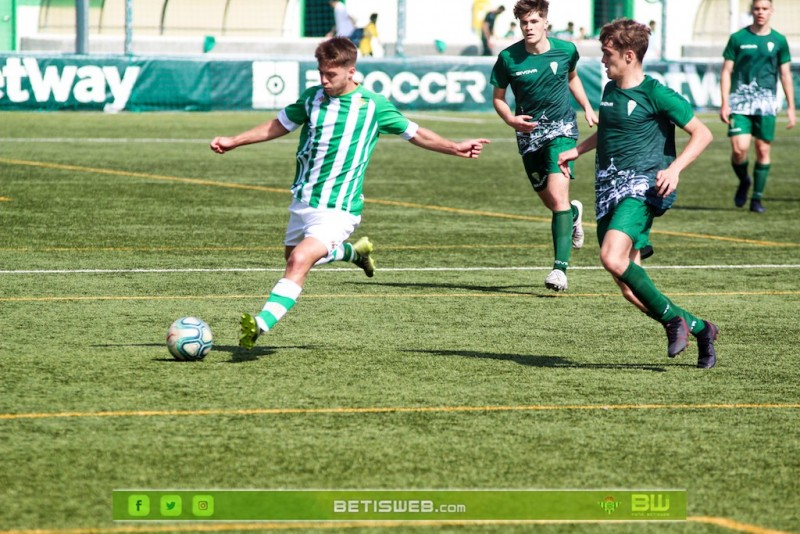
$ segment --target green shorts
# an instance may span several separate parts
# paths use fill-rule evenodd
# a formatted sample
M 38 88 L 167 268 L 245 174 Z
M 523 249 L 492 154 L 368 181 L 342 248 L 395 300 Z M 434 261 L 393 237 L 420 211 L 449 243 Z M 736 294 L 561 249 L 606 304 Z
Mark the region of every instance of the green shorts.
M 558 158 L 561 153 L 576 147 L 576 140 L 564 137 L 557 137 L 538 150 L 526 153 L 522 157 L 523 162 L 526 174 L 536 192 L 541 192 L 546 188 L 548 175 L 553 174 L 562 174 L 558 164 Z M 573 162 L 569 162 L 570 177 L 574 179 L 573 170 Z
M 654 217 L 653 209 L 642 200 L 631 198 L 626 198 L 612 210 L 612 211 L 597 221 L 597 230 L 598 242 L 602 246 L 603 240 L 608 230 L 616 230 L 624 233 L 630 237 L 636 250 L 640 250 L 650 246 L 649 236 Z
M 730 122 L 728 130 L 728 137 L 747 134 L 751 134 L 756 138 L 768 142 L 772 142 L 775 136 L 776 120 L 776 116 L 762 115 L 747 115 L 731 114 L 729 118 Z

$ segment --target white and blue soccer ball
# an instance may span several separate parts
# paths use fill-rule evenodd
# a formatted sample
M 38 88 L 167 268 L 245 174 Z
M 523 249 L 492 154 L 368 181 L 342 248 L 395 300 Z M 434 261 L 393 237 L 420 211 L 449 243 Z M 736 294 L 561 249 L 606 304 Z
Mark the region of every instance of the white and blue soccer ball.
M 185 361 L 194 361 L 201 360 L 209 353 L 213 346 L 213 334 L 208 324 L 196 317 L 183 317 L 173 322 L 168 331 L 166 341 L 169 351 L 176 360 Z

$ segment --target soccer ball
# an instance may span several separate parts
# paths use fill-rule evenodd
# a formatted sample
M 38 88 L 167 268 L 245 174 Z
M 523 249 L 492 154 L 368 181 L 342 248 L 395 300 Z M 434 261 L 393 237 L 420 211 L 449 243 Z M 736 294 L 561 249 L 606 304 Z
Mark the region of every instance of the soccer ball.
M 193 317 L 183 317 L 175 321 L 170 327 L 167 334 L 166 341 L 169 351 L 176 360 L 185 361 L 193 361 L 202 360 L 210 351 L 213 345 L 213 334 L 207 323 L 200 319 Z

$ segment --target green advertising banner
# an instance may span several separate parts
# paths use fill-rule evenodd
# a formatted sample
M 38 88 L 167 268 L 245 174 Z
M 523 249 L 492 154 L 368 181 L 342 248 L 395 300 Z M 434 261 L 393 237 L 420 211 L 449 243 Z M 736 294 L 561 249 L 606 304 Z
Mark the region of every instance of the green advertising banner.
M 320 82 L 316 61 L 258 59 L 251 60 L 211 58 L 207 56 L 173 58 L 163 57 L 91 56 L 0 54 L 0 110 L 24 110 L 185 111 L 280 109 L 295 101 L 304 89 Z M 434 57 L 436 58 L 366 59 L 359 62 L 357 78 L 366 88 L 384 95 L 403 110 L 487 111 L 493 110 L 490 76 L 494 61 L 490 58 Z M 721 63 L 670 62 L 646 64 L 645 72 L 682 94 L 698 109 L 718 108 L 720 103 L 719 78 Z M 601 64 L 595 60 L 581 60 L 578 71 L 590 101 L 597 107 L 602 88 L 607 81 Z M 795 93 L 800 95 L 800 76 L 794 76 Z M 800 65 L 792 65 L 795 72 L 800 71 Z
M 114 490 L 113 495 L 113 520 L 118 521 L 372 521 L 380 520 L 407 521 L 451 520 L 462 521 L 498 520 L 533 521 L 684 521 L 686 517 L 686 490 L 641 490 L 288 490 L 197 490 Z

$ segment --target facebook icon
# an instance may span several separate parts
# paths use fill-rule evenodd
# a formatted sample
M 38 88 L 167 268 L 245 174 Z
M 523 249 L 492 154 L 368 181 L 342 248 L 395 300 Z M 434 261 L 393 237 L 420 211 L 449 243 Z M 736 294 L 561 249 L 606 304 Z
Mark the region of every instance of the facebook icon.
M 138 517 L 148 516 L 150 512 L 150 498 L 146 495 L 130 495 L 128 499 L 128 512 L 129 516 Z

